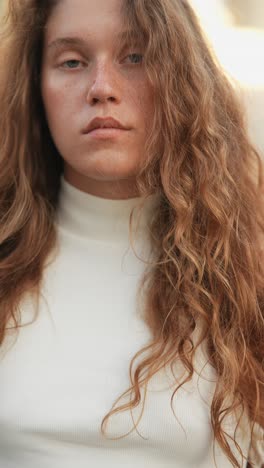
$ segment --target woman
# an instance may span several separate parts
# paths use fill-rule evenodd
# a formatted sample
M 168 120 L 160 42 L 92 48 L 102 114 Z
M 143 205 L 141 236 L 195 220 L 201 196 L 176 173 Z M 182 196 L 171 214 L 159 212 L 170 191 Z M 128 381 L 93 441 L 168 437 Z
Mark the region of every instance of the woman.
M 242 106 L 207 44 L 194 13 L 185 0 L 8 0 L 1 28 L 1 92 L 0 143 L 1 243 L 0 282 L 1 311 L 0 412 L 0 467 L 76 468 L 87 467 L 230 467 L 263 466 L 264 405 L 263 400 L 264 277 L 262 257 L 264 224 L 263 199 L 263 164 L 247 133 Z

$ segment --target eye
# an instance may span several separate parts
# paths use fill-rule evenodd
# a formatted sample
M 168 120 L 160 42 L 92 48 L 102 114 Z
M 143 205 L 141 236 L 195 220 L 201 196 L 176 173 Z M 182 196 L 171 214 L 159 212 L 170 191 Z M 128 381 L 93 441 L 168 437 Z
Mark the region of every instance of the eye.
M 143 56 L 142 54 L 134 53 L 132 54 L 128 54 L 130 55 L 126 56 L 132 58 L 132 63 L 137 64 L 142 62 L 143 60 Z M 139 62 L 138 60 L 139 57 Z
M 61 66 L 64 68 L 68 68 L 73 69 L 78 68 L 74 65 L 82 63 L 81 61 L 74 59 L 70 59 L 72 60 L 68 60 L 64 62 L 63 62 Z M 65 64 L 69 64 L 69 67 L 65 66 Z

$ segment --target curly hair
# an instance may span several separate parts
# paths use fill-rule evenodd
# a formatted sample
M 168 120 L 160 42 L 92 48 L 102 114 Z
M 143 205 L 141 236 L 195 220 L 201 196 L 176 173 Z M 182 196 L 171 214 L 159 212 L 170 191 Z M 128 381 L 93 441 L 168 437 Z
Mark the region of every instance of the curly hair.
M 145 201 L 150 194 L 160 193 L 160 203 L 151 221 L 151 237 L 156 257 L 142 277 L 139 293 L 144 291 L 145 302 L 142 315 L 151 332 L 151 343 L 137 352 L 129 364 L 131 386 L 124 394 L 130 393 L 132 397 L 129 403 L 113 409 L 118 399 L 100 424 L 104 435 L 106 422 L 113 413 L 136 407 L 141 400 L 140 384 L 146 384 L 166 364 L 181 361 L 188 374 L 174 390 L 171 401 L 178 389 L 192 378 L 194 370 L 193 361 L 198 346 L 205 341 L 209 362 L 217 372 L 217 383 L 211 406 L 211 421 L 215 437 L 234 467 L 240 466 L 229 445 L 223 426 L 224 419 L 238 409 L 247 414 L 251 425 L 251 438 L 256 422 L 264 428 L 264 376 L 263 355 L 264 329 L 264 286 L 263 239 L 264 229 L 263 162 L 248 133 L 245 110 L 231 82 L 223 71 L 202 30 L 196 15 L 186 0 L 123 0 L 122 11 L 127 30 L 136 33 L 145 47 L 144 62 L 149 79 L 155 90 L 155 114 L 137 179 L 138 191 Z M 51 12 L 58 0 L 8 0 L 1 22 L 0 133 L 0 346 L 4 340 L 9 320 L 14 320 L 16 330 L 21 326 L 19 305 L 25 293 L 30 291 L 39 297 L 46 259 L 56 246 L 57 236 L 54 221 L 57 206 L 63 162 L 49 132 L 40 91 L 40 77 L 45 26 Z M 203 333 L 195 345 L 191 335 L 199 324 L 203 323 Z M 147 350 L 147 355 L 132 373 L 134 361 Z

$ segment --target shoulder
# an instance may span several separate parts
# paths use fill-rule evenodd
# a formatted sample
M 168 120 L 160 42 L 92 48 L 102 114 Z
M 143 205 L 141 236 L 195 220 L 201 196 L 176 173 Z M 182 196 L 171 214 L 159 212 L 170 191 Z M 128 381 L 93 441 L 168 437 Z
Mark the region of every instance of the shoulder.
M 256 468 L 264 468 L 264 428 L 262 427 L 257 423 L 254 426 L 253 435 L 251 444 L 249 448 L 248 457 L 248 463 L 247 468 L 250 468 L 254 466 Z

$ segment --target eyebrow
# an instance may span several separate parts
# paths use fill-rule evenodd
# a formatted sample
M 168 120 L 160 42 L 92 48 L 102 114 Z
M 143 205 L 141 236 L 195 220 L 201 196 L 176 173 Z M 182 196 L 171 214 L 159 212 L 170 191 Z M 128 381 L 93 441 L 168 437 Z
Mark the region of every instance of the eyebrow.
M 87 44 L 86 40 L 84 38 L 76 36 L 70 36 L 68 37 L 61 37 L 57 38 L 48 44 L 47 48 L 49 49 L 70 46 L 77 46 L 85 48 Z M 128 38 L 128 37 L 132 39 L 133 41 L 137 41 L 138 37 L 136 33 L 132 31 L 123 31 L 117 34 L 116 33 L 116 38 L 119 42 L 121 41 L 122 42 Z

